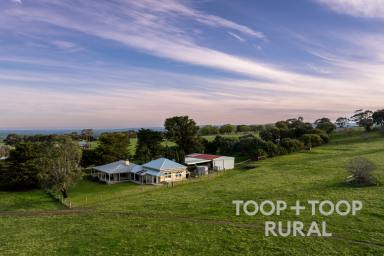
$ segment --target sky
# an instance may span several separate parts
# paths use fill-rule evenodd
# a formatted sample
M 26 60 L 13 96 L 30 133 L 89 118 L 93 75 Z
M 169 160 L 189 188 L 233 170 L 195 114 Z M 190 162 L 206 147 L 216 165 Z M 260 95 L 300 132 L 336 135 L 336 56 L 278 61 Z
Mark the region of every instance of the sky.
M 324 116 L 334 119 L 341 116 L 350 116 L 355 109 L 383 109 L 384 76 L 384 0 L 298 0 L 292 1 L 270 0 L 116 0 L 104 1 L 80 0 L 0 0 L 0 129 L 113 128 L 161 126 L 166 118 L 177 115 L 189 115 L 199 124 L 263 124 L 300 116 L 309 122 Z

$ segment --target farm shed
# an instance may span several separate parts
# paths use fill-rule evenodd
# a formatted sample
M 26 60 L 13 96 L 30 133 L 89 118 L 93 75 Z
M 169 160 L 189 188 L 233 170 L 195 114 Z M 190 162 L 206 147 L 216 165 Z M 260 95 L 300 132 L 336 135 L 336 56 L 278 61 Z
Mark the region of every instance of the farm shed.
M 193 153 L 194 154 L 187 155 L 185 158 L 185 164 L 188 166 L 207 166 L 209 169 L 217 171 L 233 169 L 234 167 L 235 158 L 234 157 L 222 156 L 205 154 Z

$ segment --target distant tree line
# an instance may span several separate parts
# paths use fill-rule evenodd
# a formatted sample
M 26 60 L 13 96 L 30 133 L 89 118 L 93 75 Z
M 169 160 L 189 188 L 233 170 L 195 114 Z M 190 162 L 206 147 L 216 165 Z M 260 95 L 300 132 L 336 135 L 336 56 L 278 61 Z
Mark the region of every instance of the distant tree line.
M 220 126 L 208 125 L 200 126 L 198 131 L 199 135 L 204 136 L 210 135 L 227 134 L 241 133 L 254 132 L 258 132 L 262 131 L 271 126 L 272 125 L 243 125 L 245 124 L 239 125 L 225 124 Z
M 285 121 L 281 121 L 277 122 L 272 126 L 263 127 L 259 134 L 259 137 L 251 134 L 239 137 L 240 138 L 231 137 L 216 136 L 214 140 L 209 142 L 207 141 L 205 145 L 205 150 L 207 153 L 216 154 L 240 156 L 244 156 L 253 159 L 257 159 L 286 154 L 307 148 L 308 149 L 329 142 L 329 134 L 335 129 L 335 125 L 327 118 L 323 118 L 316 120 L 315 125 L 304 122 L 303 118 L 300 117 L 296 119 L 289 119 Z

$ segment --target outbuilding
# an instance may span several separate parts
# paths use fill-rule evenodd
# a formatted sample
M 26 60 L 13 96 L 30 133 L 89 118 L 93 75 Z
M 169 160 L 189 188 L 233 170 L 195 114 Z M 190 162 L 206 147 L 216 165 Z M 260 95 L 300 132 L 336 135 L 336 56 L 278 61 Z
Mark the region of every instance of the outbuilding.
M 234 157 L 224 156 L 205 154 L 194 153 L 186 156 L 184 162 L 187 166 L 192 167 L 206 166 L 209 170 L 220 171 L 234 169 L 235 158 Z

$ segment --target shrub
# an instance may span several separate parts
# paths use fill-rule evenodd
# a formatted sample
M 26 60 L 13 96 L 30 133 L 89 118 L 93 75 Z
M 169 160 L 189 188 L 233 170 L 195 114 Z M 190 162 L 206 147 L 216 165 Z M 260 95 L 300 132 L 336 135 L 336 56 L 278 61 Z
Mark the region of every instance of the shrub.
M 289 151 L 284 147 L 280 145 L 277 145 L 278 149 L 278 154 L 281 155 L 285 155 L 289 153 L 291 152 L 287 152 Z
M 304 148 L 304 144 L 300 141 L 296 139 L 285 138 L 281 140 L 281 146 L 285 148 L 289 153 L 293 152 L 298 151 Z
M 352 184 L 364 186 L 365 185 L 373 185 L 377 184 L 377 183 L 376 179 L 372 176 L 372 172 L 376 169 L 375 165 L 370 161 L 367 159 L 363 157 L 356 157 L 349 161 L 347 165 L 347 169 L 351 174 L 351 175 L 347 177 L 347 183 Z
M 269 157 L 273 157 L 279 155 L 280 153 L 279 147 L 277 145 L 270 141 L 267 141 L 263 146 L 264 151 L 268 154 Z
M 275 127 L 272 127 L 260 132 L 259 137 L 260 135 L 260 138 L 266 141 L 275 141 L 280 138 L 280 129 Z
M 246 156 L 252 158 L 257 158 L 259 155 L 259 149 L 262 149 L 265 142 L 262 140 L 251 135 L 252 136 L 245 136 L 241 137 L 239 141 L 234 144 L 234 152 L 235 152 L 239 155 Z
M 324 121 L 326 122 L 321 122 L 317 124 L 316 128 L 320 129 L 324 131 L 328 134 L 332 133 L 336 128 L 336 126 L 332 123 L 329 121 Z
M 305 134 L 302 136 L 302 140 L 307 147 L 318 146 L 322 144 L 323 142 L 322 138 L 319 135 L 315 134 Z
M 314 129 L 312 133 L 315 134 L 319 135 L 323 141 L 324 143 L 328 143 L 329 141 L 329 135 L 324 131 L 320 129 Z
M 215 135 L 219 133 L 219 128 L 215 126 L 211 125 L 204 125 L 206 126 L 199 127 L 199 135 L 205 136 L 206 135 Z

